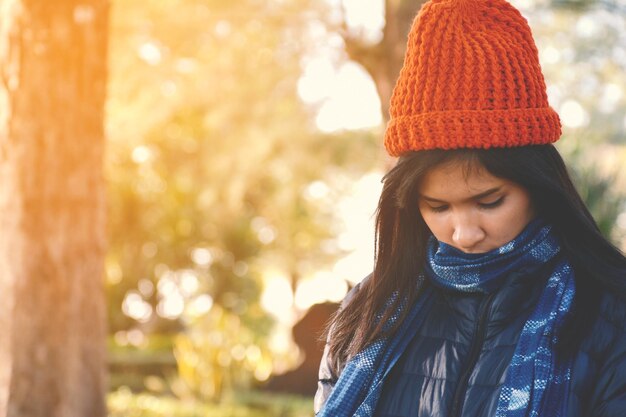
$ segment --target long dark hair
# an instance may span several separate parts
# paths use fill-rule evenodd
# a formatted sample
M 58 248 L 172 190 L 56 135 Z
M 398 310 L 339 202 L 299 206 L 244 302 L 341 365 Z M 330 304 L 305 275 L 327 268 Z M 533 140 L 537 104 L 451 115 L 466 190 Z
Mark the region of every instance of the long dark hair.
M 571 316 L 562 329 L 559 348 L 564 353 L 576 348 L 593 322 L 598 309 L 601 289 L 608 289 L 622 296 L 626 293 L 626 257 L 603 236 L 574 186 L 563 160 L 553 145 L 535 145 L 514 148 L 439 150 L 412 152 L 402 156 L 394 168 L 385 175 L 376 215 L 376 254 L 373 274 L 363 282 L 348 304 L 334 316 L 329 349 L 331 368 L 337 375 L 346 360 L 380 337 L 392 335 L 405 317 L 401 316 L 394 327 L 383 329 L 383 325 L 398 308 L 401 297 L 390 297 L 394 291 L 404 295 L 412 303 L 419 297 L 420 289 L 416 285 L 416 278 L 421 272 L 425 261 L 426 243 L 430 233 L 418 210 L 418 184 L 425 174 L 435 166 L 452 161 L 465 164 L 467 168 L 481 166 L 494 176 L 512 181 L 528 190 L 536 212 L 553 225 L 562 242 L 562 247 L 574 270 L 577 289 Z M 379 312 L 383 313 L 382 320 L 372 320 Z

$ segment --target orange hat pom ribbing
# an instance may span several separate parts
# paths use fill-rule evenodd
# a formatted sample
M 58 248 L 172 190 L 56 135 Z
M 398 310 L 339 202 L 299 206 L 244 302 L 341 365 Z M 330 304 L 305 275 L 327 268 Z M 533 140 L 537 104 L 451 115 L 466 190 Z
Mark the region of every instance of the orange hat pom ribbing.
M 422 7 L 413 23 L 409 36 L 405 60 L 391 98 L 390 113 L 391 118 L 385 133 L 385 147 L 390 155 L 397 156 L 410 151 L 435 149 L 510 147 L 555 142 L 561 136 L 561 126 L 558 114 L 549 106 L 544 79 L 539 64 L 538 53 L 527 22 L 520 12 L 504 0 L 431 0 Z

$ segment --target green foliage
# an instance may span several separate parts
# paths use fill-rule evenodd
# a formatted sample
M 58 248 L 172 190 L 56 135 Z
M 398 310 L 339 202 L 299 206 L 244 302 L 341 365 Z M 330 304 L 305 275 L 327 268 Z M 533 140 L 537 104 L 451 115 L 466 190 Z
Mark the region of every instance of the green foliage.
M 586 148 L 586 152 L 593 152 L 595 147 L 605 142 L 625 146 L 626 128 L 624 121 L 626 113 L 626 70 L 626 45 L 623 41 L 626 25 L 626 13 L 615 13 L 607 2 L 585 0 L 581 1 L 567 1 L 567 7 L 559 8 L 544 7 L 539 1 L 537 7 L 529 7 L 526 11 L 537 45 L 551 105 L 559 112 L 564 126 L 564 134 L 569 141 Z M 573 7 L 577 4 L 585 7 Z
M 206 401 L 214 401 L 222 398 L 225 390 L 230 390 L 234 387 L 241 389 L 249 389 L 255 376 L 259 379 L 267 379 L 272 371 L 272 352 L 265 347 L 263 339 L 243 325 L 239 317 L 215 305 L 206 315 L 197 318 L 195 323 L 191 323 L 189 330 L 176 336 L 174 350 L 178 366 L 178 378 L 173 385 L 174 390 L 180 398 L 195 398 Z
M 163 274 L 184 270 L 194 273 L 200 282 L 197 292 L 210 294 L 216 303 L 240 315 L 257 301 L 260 292 L 258 260 L 271 256 L 271 262 L 296 279 L 307 271 L 298 270 L 298 262 L 310 260 L 317 268 L 333 260 L 337 254 L 320 250 L 320 241 L 332 238 L 332 210 L 323 210 L 303 194 L 307 185 L 316 180 L 326 180 L 338 164 L 357 166 L 362 171 L 376 163 L 374 142 L 318 134 L 296 93 L 299 78 L 306 1 L 290 1 L 279 7 L 275 3 L 244 0 L 233 2 L 209 2 L 190 0 L 151 2 L 132 0 L 114 7 L 109 112 L 109 153 L 107 161 L 110 206 L 109 297 L 114 306 L 120 306 L 128 292 L 136 290 L 141 279 L 153 280 L 156 289 Z M 114 308 L 111 312 L 111 327 L 114 332 L 137 324 Z M 198 248 L 208 250 L 210 257 L 203 265 L 193 260 L 193 251 Z M 160 294 L 156 291 L 143 297 L 156 309 Z M 159 327 L 158 316 L 148 327 Z
M 626 31 L 626 10 L 619 2 L 608 0 L 536 0 L 522 12 L 528 17 L 537 44 L 551 104 L 560 114 L 563 125 L 563 136 L 557 144 L 573 173 L 577 188 L 604 235 L 620 247 L 623 231 L 618 229 L 617 218 L 625 208 L 626 190 L 623 185 L 626 179 L 621 168 L 626 162 L 626 93 L 626 45 L 623 41 Z
M 112 337 L 109 338 L 108 345 L 109 379 L 109 386 L 111 390 L 116 390 L 121 387 L 127 387 L 136 392 L 145 390 L 147 388 L 154 392 L 171 392 L 168 381 L 174 378 L 177 371 L 177 364 L 173 352 L 173 341 L 171 335 L 153 333 L 148 336 L 139 348 L 130 344 L 122 345 Z
M 271 266 L 295 283 L 302 277 L 332 263 L 341 252 L 328 242 L 336 238 L 334 204 L 341 195 L 347 175 L 358 175 L 375 164 L 379 147 L 372 134 L 323 135 L 316 131 L 310 112 L 297 97 L 297 83 L 301 73 L 301 57 L 307 48 L 305 41 L 307 13 L 317 6 L 310 0 L 292 0 L 287 2 L 178 0 L 151 2 L 143 0 L 119 0 L 113 3 L 108 118 L 109 146 L 105 169 L 109 186 L 109 250 L 106 262 L 110 332 L 118 335 L 135 328 L 146 335 L 161 334 L 176 338 L 176 354 L 182 378 L 172 386 L 182 396 L 192 393 L 203 398 L 213 398 L 240 386 L 247 387 L 258 368 L 243 361 L 241 369 L 223 365 L 240 344 L 257 346 L 263 358 L 267 358 L 267 341 L 273 322 L 259 304 L 264 272 Z M 307 194 L 308 185 L 320 181 L 330 186 L 330 197 L 322 201 Z M 204 338 L 213 324 L 223 331 L 219 344 Z
M 109 192 L 109 251 L 106 262 L 110 333 L 115 334 L 137 328 L 151 340 L 151 335 L 161 335 L 169 341 L 164 349 L 175 355 L 180 375 L 171 379 L 164 375 L 163 384 L 179 396 L 214 400 L 265 378 L 274 359 L 269 356 L 268 338 L 274 322 L 259 305 L 264 276 L 271 267 L 290 279 L 294 289 L 300 279 L 331 264 L 341 253 L 336 242 L 338 220 L 334 209 L 353 179 L 376 166 L 383 166 L 380 156 L 381 138 L 377 132 L 355 132 L 326 135 L 315 130 L 311 108 L 304 107 L 297 96 L 297 83 L 302 71 L 302 57 L 313 47 L 309 30 L 324 2 L 309 0 L 266 1 L 252 0 L 115 0 L 112 7 L 111 50 L 107 129 L 109 140 L 106 169 Z M 595 13 L 580 21 L 587 8 L 546 13 L 531 23 L 540 49 L 553 104 L 558 109 L 565 103 L 575 110 L 580 103 L 590 123 L 566 132 L 573 138 L 585 133 L 587 154 L 600 142 L 624 143 L 626 95 L 615 93 L 626 89 L 622 17 L 598 15 L 609 23 L 598 25 Z M 612 234 L 621 199 L 613 196 L 612 179 L 599 179 L 593 168 L 581 172 L 578 186 L 605 234 Z M 160 402 L 153 397 L 135 397 L 120 393 L 112 396 L 114 402 L 121 398 L 133 404 L 131 415 L 160 415 L 139 404 Z M 328 186 L 328 195 L 315 197 L 309 192 L 311 184 Z M 150 344 L 135 347 L 135 354 L 152 354 Z M 565 147 L 583 145 L 582 140 L 564 140 Z M 175 400 L 162 400 L 161 407 L 177 407 Z M 136 362 L 131 356 L 117 355 L 121 361 Z M 274 413 L 240 415 L 288 415 L 274 409 Z M 233 408 L 231 415 L 249 412 Z M 129 294 L 136 303 L 130 308 Z M 117 343 L 110 348 L 119 354 Z
M 241 395 L 232 402 L 216 404 L 193 401 L 182 401 L 169 397 L 157 397 L 147 394 L 134 395 L 129 390 L 121 389 L 108 395 L 109 417 L 313 417 L 312 399 L 308 398 L 291 396 L 282 396 L 263 393 L 248 393 Z
M 620 0 L 550 0 L 551 7 L 560 8 L 558 7 L 582 11 L 583 11 L 593 7 L 600 7 L 605 8 L 612 12 L 619 12 L 626 13 L 626 5 L 622 4 Z
M 623 232 L 617 226 L 617 221 L 619 216 L 626 208 L 626 192 L 615 187 L 619 182 L 618 173 L 602 174 L 599 163 L 595 163 L 588 165 L 583 164 L 580 160 L 581 158 L 574 155 L 569 158 L 574 161 L 570 166 L 574 168 L 573 175 L 576 187 L 586 205 L 596 222 L 602 234 L 619 247 L 619 241 Z
M 617 235 L 618 231 L 616 225 L 618 217 L 623 210 L 626 209 L 626 196 L 617 192 L 613 186 L 617 177 L 616 175 L 606 178 L 600 177 L 591 170 L 585 169 L 578 175 L 577 187 L 582 197 L 597 223 L 599 228 L 603 235 L 617 244 Z

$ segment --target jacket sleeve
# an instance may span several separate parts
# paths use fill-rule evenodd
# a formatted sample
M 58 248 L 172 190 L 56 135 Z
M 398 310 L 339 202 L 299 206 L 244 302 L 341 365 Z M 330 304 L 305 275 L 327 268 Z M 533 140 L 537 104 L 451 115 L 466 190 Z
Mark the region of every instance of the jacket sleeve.
M 593 385 L 592 404 L 589 411 L 589 416 L 598 417 L 626 417 L 626 302 L 623 301 L 619 303 L 612 302 L 611 305 L 613 312 L 612 329 L 614 333 L 613 339 L 609 349 L 599 358 L 602 362 L 598 374 L 599 376 Z
M 593 415 L 597 417 L 622 417 L 626 416 L 626 345 L 626 341 L 623 337 L 620 351 L 612 355 L 600 372 L 600 376 L 595 387 L 596 395 L 596 404 L 592 409 Z
M 317 390 L 314 399 L 314 413 L 317 415 L 327 400 L 337 380 L 337 376 L 332 373 L 329 361 L 329 340 L 332 329 L 331 326 L 327 339 L 319 369 Z
M 314 411 L 316 415 L 319 413 L 329 396 L 339 376 L 334 374 L 331 369 L 329 358 L 329 343 L 331 339 L 333 330 L 332 324 L 329 330 L 324 350 L 319 369 L 318 378 L 318 387 L 314 399 Z M 344 298 L 339 308 L 339 309 L 343 309 L 353 297 L 356 292 L 360 289 L 361 283 L 368 279 L 373 274 L 371 274 L 366 277 L 351 290 L 348 293 Z

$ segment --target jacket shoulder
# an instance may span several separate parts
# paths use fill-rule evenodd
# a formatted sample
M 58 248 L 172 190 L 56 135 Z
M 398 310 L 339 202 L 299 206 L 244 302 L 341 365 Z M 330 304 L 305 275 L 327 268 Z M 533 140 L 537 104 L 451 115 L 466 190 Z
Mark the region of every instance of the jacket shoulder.
M 601 296 L 601 304 L 597 317 L 587 340 L 583 343 L 578 361 L 581 372 L 580 376 L 585 376 L 584 380 L 576 380 L 578 390 L 574 389 L 580 400 L 587 397 L 590 405 L 588 415 L 595 417 L 622 417 L 626 408 L 626 300 L 620 296 L 605 290 Z M 580 390 L 586 386 L 588 390 Z
M 619 350 L 626 351 L 626 300 L 623 298 L 609 291 L 603 291 L 600 300 L 599 310 L 597 316 L 585 344 L 583 343 L 582 349 L 597 361 L 604 361 L 610 353 Z
M 315 414 L 319 413 L 329 396 L 338 378 L 332 371 L 329 359 L 329 342 L 332 336 L 333 326 L 331 323 L 328 333 L 318 373 L 318 386 L 314 400 L 314 408 Z M 339 308 L 341 310 L 352 300 L 357 292 L 361 289 L 361 285 L 373 275 L 369 274 L 360 282 L 353 287 L 346 295 L 342 301 Z
M 340 308 L 341 309 L 345 308 L 349 302 L 353 299 L 356 294 L 361 288 L 363 284 L 371 278 L 373 274 L 371 273 L 365 277 L 351 289 L 348 292 L 344 298 L 341 303 Z
M 615 294 L 613 292 L 605 291 L 602 296 L 600 310 L 599 319 L 605 321 L 614 327 L 617 332 L 622 333 L 626 332 L 626 298 Z

